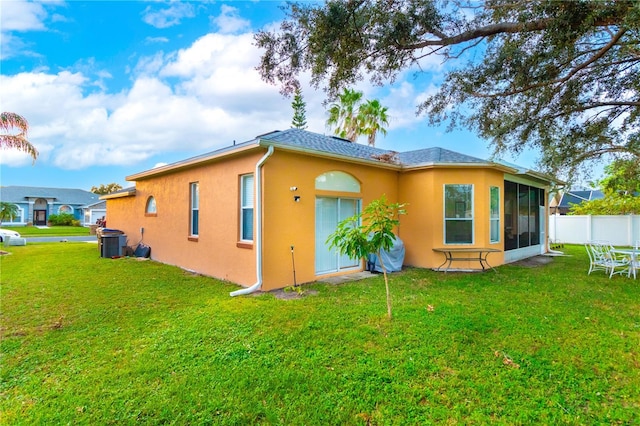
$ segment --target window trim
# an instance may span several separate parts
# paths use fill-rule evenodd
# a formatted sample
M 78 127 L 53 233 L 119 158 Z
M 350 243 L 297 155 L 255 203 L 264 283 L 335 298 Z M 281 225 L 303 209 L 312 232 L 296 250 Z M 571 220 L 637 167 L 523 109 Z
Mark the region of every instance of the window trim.
M 253 173 L 240 175 L 239 181 L 240 185 L 239 198 L 239 241 L 243 244 L 241 248 L 246 248 L 246 244 L 252 244 L 255 237 L 254 233 L 255 229 L 253 221 L 255 221 L 255 216 L 254 212 L 255 204 L 255 179 Z M 251 235 L 251 239 L 245 238 L 245 211 L 250 211 L 252 212 Z M 245 181 L 251 177 L 251 184 L 252 195 L 250 204 L 244 204 L 245 196 Z
M 199 182 L 190 182 L 189 187 L 189 240 L 193 240 L 197 241 L 199 234 Z M 194 215 L 195 211 L 198 214 Z M 195 225 L 195 233 L 194 230 L 194 223 Z
M 475 213 L 474 204 L 475 184 L 465 184 L 459 183 L 457 184 L 443 184 L 443 245 L 475 245 Z M 471 205 L 469 209 L 464 211 L 470 211 L 471 215 L 469 218 L 465 217 L 459 218 L 455 217 L 451 218 L 447 218 L 447 192 L 446 190 L 448 186 L 467 186 L 471 188 L 470 201 Z M 447 222 L 451 220 L 458 221 L 471 221 L 471 242 L 447 242 Z
M 501 210 L 500 187 L 496 186 L 490 186 L 489 189 L 489 242 L 492 244 L 501 242 L 500 234 L 501 230 L 500 223 L 501 223 L 500 218 Z M 492 214 L 492 210 L 494 190 L 497 197 L 496 203 L 497 209 L 497 216 L 495 219 Z M 497 222 L 498 235 L 496 241 L 492 237 L 492 223 Z

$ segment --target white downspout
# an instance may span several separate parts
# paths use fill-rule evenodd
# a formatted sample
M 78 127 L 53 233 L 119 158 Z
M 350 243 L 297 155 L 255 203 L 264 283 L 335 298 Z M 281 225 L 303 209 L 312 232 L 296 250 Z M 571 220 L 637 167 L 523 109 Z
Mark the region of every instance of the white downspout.
M 261 288 L 262 284 L 262 198 L 262 177 L 261 170 L 268 157 L 272 155 L 274 151 L 273 145 L 269 145 L 267 153 L 257 162 L 255 169 L 255 203 L 254 207 L 256 224 L 255 241 L 254 248 L 256 252 L 256 271 L 257 279 L 256 283 L 249 287 L 230 292 L 231 297 L 253 293 Z

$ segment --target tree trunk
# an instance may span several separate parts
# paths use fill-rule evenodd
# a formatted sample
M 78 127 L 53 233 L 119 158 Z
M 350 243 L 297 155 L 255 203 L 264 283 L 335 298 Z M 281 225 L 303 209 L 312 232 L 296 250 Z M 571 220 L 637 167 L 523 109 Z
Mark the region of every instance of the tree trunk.
M 391 299 L 390 294 L 388 279 L 387 271 L 383 261 L 380 255 L 380 251 L 379 250 L 376 254 L 382 268 L 385 283 L 386 293 L 387 308 L 388 318 L 391 319 L 392 317 Z

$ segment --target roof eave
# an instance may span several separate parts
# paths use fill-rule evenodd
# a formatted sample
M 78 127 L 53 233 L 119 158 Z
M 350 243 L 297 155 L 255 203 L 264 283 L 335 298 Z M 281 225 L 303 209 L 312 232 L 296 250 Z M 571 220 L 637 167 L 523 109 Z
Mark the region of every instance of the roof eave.
M 103 195 L 98 198 L 101 200 L 106 200 L 126 197 L 133 196 L 137 193 L 135 188 L 131 188 L 131 189 L 123 191 Z
M 566 184 L 568 183 L 548 174 L 543 173 L 531 170 L 527 170 L 520 174 L 522 174 L 550 183 L 552 186 L 557 187 L 568 185 Z
M 492 168 L 504 172 L 512 173 L 517 170 L 501 164 L 489 162 L 483 163 L 459 163 L 453 162 L 449 163 L 439 162 L 428 162 L 426 163 L 415 164 L 404 166 L 403 169 L 406 170 L 417 170 L 433 168 Z
M 195 157 L 174 163 L 137 173 L 132 175 L 126 176 L 126 181 L 132 181 L 143 180 L 148 178 L 155 177 L 172 173 L 176 171 L 208 163 L 225 157 L 243 152 L 260 146 L 254 141 L 250 141 L 249 143 L 245 143 L 241 146 L 239 145 L 221 149 L 205 155 Z
M 105 200 L 98 199 L 101 200 L 90 204 L 87 204 L 81 207 L 85 208 L 90 208 L 97 205 L 102 203 Z
M 36 199 L 40 198 L 47 199 L 56 200 L 60 197 L 58 197 L 47 195 L 26 195 L 22 198 L 29 199 Z

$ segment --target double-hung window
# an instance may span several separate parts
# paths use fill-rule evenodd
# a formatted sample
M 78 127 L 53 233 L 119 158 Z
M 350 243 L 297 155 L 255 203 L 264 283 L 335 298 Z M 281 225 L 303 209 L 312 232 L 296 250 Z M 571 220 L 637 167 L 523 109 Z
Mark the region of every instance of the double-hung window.
M 199 233 L 199 182 L 194 182 L 190 184 L 190 236 L 197 237 Z
M 496 243 L 500 241 L 500 188 L 492 186 L 490 188 L 490 243 Z
M 254 235 L 254 178 L 253 174 L 241 175 L 240 182 L 240 239 L 243 241 L 253 241 Z
M 473 185 L 469 184 L 446 184 L 444 187 L 444 239 L 445 244 L 473 244 Z

